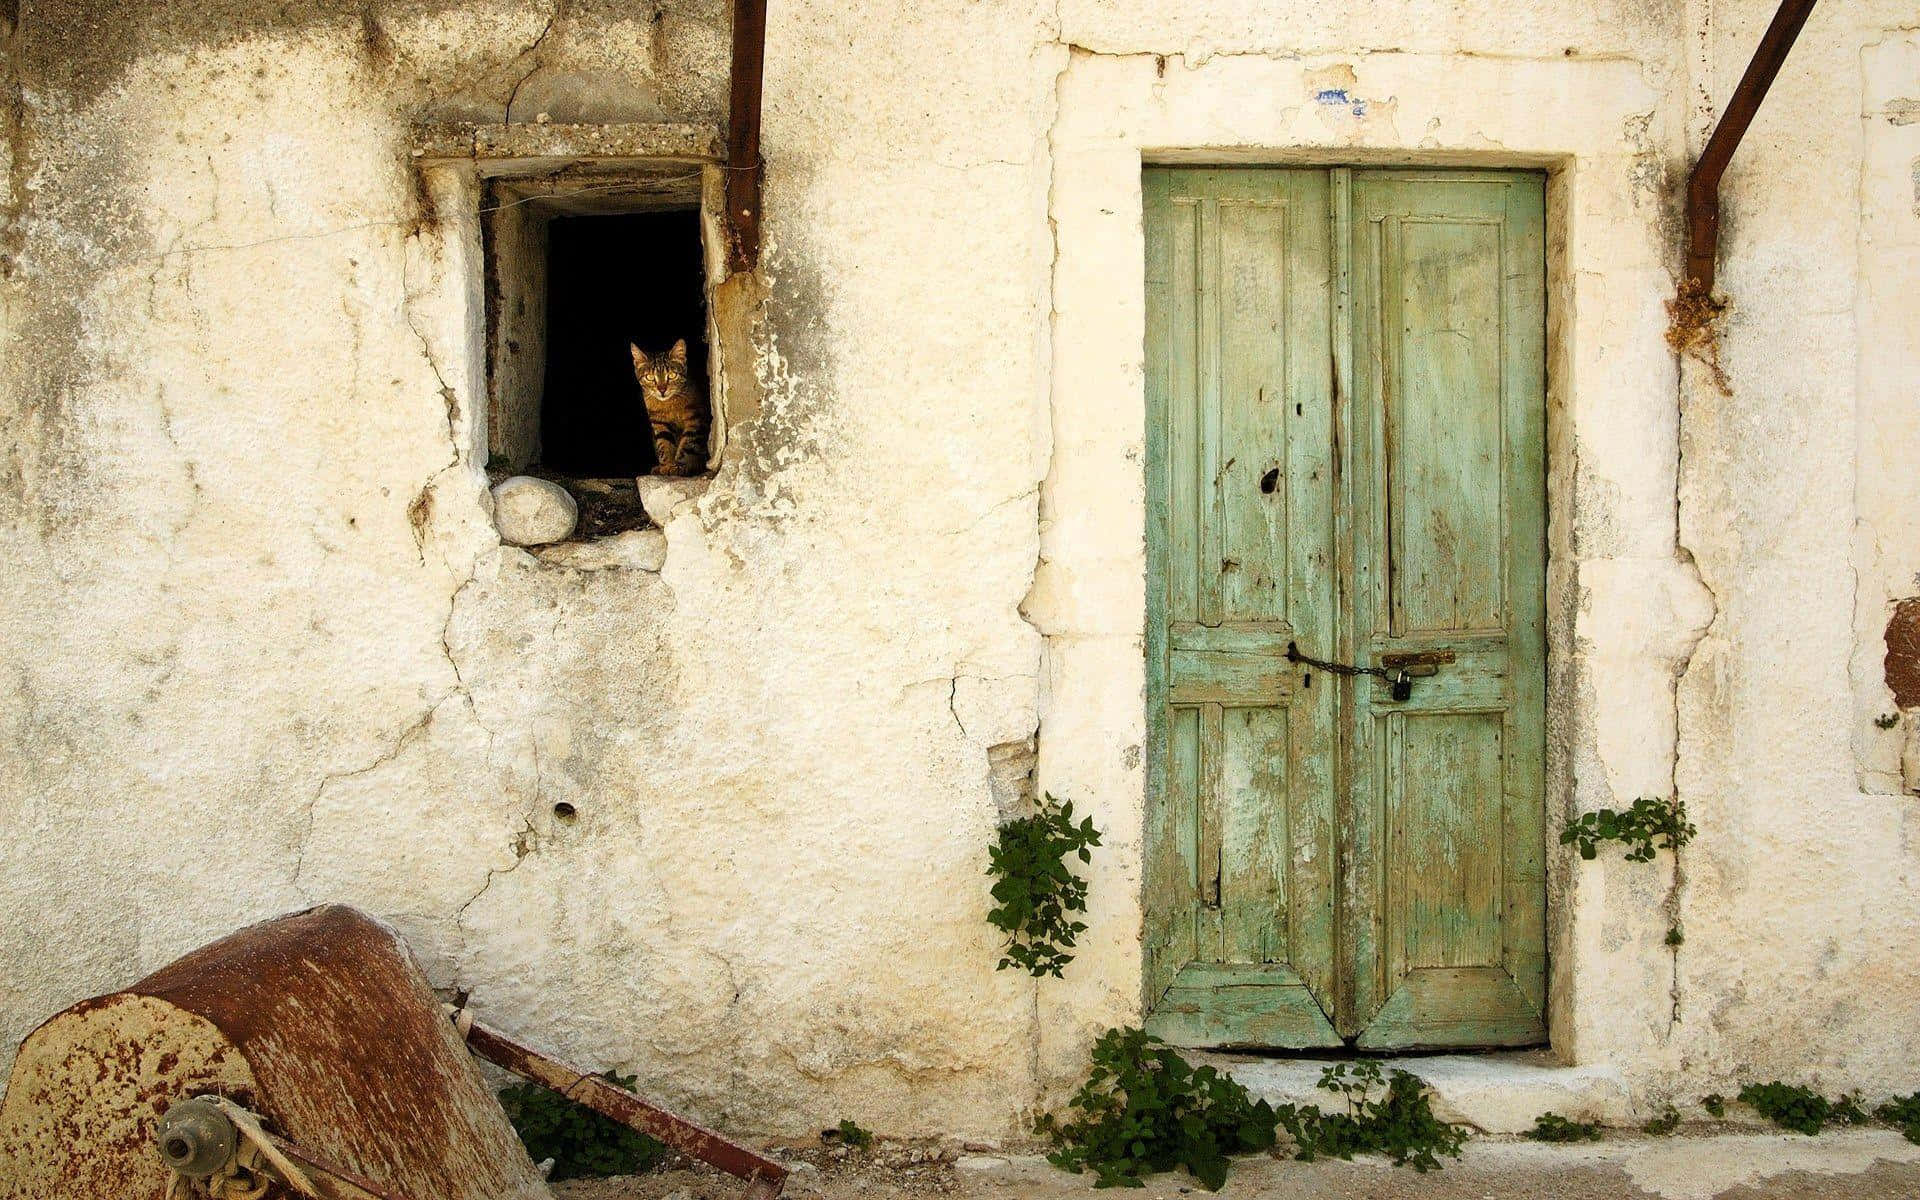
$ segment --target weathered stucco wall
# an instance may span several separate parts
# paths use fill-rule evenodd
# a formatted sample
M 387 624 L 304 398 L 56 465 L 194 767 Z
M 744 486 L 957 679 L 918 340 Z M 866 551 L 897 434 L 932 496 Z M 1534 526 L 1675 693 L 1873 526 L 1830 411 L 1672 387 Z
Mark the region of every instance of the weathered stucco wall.
M 331 4 L 22 2 L 8 44 L 0 229 L 1 627 L 8 692 L 0 762 L 0 1056 L 37 1020 L 244 922 L 326 899 L 356 902 L 400 925 L 439 985 L 468 989 L 492 1021 L 590 1061 L 639 1071 L 654 1093 L 739 1129 L 794 1132 L 849 1115 L 884 1131 L 1000 1135 L 1076 1070 L 1091 1032 L 1138 1014 L 1142 566 L 1138 169 L 1143 157 L 1524 163 L 1552 169 L 1553 816 L 1680 788 L 1701 832 L 1682 869 L 1559 860 L 1554 867 L 1554 1045 L 1564 1060 L 1611 1068 L 1646 1102 L 1776 1074 L 1875 1092 L 1916 1087 L 1920 1005 L 1914 730 L 1878 674 L 1894 600 L 1920 593 L 1913 473 L 1920 58 L 1906 5 L 1883 0 L 1820 9 L 1728 179 L 1726 398 L 1661 342 L 1677 251 L 1677 180 L 1772 8 L 1763 2 L 1131 3 L 771 4 L 767 84 L 766 302 L 752 333 L 759 413 L 733 429 L 713 488 L 672 515 L 663 569 L 570 570 L 497 543 L 486 506 L 482 279 L 472 174 L 414 170 L 414 127 L 428 121 L 715 121 L 723 103 L 727 23 L 719 0 L 633 4 L 448 0 Z M 994 973 L 983 852 L 1036 730 L 1041 785 L 1100 814 L 1090 945 L 1062 983 Z M 1329 77 L 1369 102 L 1364 116 L 1312 100 Z M 1659 944 L 1674 912 L 1688 935 L 1677 956 Z

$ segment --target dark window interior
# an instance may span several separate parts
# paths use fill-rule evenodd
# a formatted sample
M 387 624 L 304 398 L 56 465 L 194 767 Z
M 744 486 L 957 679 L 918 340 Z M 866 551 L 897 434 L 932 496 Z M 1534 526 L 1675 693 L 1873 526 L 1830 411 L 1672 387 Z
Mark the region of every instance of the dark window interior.
M 553 474 L 578 478 L 620 478 L 649 473 L 655 464 L 650 425 L 633 371 L 629 342 L 655 354 L 683 337 L 687 342 L 690 374 L 705 395 L 708 378 L 701 230 L 696 208 L 615 215 L 555 217 L 549 227 L 547 360 L 541 410 L 542 467 Z

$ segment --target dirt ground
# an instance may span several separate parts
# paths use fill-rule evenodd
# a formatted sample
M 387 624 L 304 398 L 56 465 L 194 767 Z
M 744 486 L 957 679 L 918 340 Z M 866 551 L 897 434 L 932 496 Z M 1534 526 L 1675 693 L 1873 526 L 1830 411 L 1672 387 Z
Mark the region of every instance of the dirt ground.
M 1771 1133 L 1682 1133 L 1666 1138 L 1621 1134 L 1581 1146 L 1546 1146 L 1518 1139 L 1478 1138 L 1468 1143 L 1461 1159 L 1425 1176 L 1379 1159 L 1307 1163 L 1259 1157 L 1240 1160 L 1220 1196 L 1225 1200 L 1396 1200 L 1502 1200 L 1534 1197 L 1577 1200 L 1920 1200 L 1920 1148 L 1890 1130 L 1828 1132 L 1816 1138 Z M 797 1167 L 785 1194 L 798 1200 L 900 1200 L 937 1195 L 962 1200 L 1092 1200 L 1091 1176 L 1068 1176 L 1036 1157 L 945 1151 L 933 1147 L 883 1143 L 870 1152 L 812 1150 L 783 1156 Z M 570 1182 L 554 1185 L 559 1200 L 733 1200 L 742 1193 L 738 1182 L 705 1170 L 675 1169 L 633 1178 Z M 1137 1195 L 1155 1200 L 1207 1195 L 1189 1176 L 1172 1174 L 1153 1178 Z

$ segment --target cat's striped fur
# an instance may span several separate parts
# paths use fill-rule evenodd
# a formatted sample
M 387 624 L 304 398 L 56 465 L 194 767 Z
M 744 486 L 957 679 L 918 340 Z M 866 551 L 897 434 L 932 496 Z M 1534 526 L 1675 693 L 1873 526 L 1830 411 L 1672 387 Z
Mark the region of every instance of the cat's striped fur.
M 636 345 L 630 345 L 635 373 L 652 426 L 657 462 L 651 474 L 673 476 L 697 476 L 706 471 L 710 410 L 697 382 L 690 377 L 687 362 L 687 346 L 684 339 L 676 342 L 668 351 L 650 356 Z

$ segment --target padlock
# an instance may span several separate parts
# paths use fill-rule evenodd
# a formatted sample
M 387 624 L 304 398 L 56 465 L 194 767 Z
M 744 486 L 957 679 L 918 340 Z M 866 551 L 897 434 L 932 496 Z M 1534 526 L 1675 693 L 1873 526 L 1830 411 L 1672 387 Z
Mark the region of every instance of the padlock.
M 1411 675 L 1403 668 L 1391 679 L 1391 698 L 1396 701 L 1405 701 L 1410 699 L 1412 687 Z

